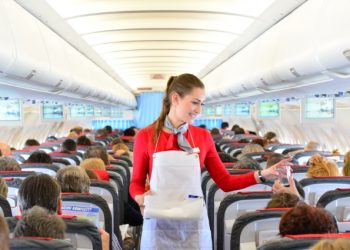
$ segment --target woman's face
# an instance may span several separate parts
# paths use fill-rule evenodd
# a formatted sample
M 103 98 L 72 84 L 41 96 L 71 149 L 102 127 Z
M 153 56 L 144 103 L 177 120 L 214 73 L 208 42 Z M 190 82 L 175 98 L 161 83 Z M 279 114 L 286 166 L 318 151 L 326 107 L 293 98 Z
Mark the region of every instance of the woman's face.
M 175 115 L 175 119 L 182 123 L 186 122 L 187 123 L 191 123 L 201 112 L 204 99 L 205 95 L 205 90 L 201 88 L 194 88 L 190 93 L 181 97 L 176 93 L 173 95 L 172 104 L 174 110 L 173 114 Z

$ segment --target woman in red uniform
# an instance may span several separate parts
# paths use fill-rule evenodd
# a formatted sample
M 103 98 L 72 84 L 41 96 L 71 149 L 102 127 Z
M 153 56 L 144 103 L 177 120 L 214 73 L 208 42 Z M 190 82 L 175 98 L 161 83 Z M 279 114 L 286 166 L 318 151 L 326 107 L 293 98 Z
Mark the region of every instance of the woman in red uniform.
M 203 195 L 201 190 L 200 169 L 205 165 L 216 184 L 225 192 L 240 189 L 268 180 L 276 179 L 278 174 L 275 169 L 285 162 L 277 164 L 271 168 L 242 175 L 231 176 L 226 170 L 217 153 L 212 139 L 208 131 L 190 124 L 201 112 L 205 94 L 204 84 L 195 76 L 190 74 L 183 74 L 169 79 L 166 89 L 160 116 L 154 123 L 140 131 L 137 136 L 134 147 L 134 166 L 130 189 L 130 193 L 139 205 L 144 208 L 144 221 L 141 245 L 141 249 L 212 249 L 210 230 L 205 208 L 203 204 Z M 150 192 L 145 193 L 145 183 L 148 175 L 150 179 Z

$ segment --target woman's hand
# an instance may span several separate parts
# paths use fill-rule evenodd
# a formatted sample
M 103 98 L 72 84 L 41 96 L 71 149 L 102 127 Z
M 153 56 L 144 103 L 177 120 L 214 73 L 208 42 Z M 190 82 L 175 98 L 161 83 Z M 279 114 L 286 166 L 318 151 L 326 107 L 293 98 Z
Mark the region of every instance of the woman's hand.
M 142 215 L 144 214 L 144 210 L 145 206 L 144 203 L 144 199 L 145 195 L 152 195 L 151 191 L 148 191 L 143 194 L 139 195 L 137 195 L 135 196 L 135 200 L 138 204 L 140 208 Z
M 293 159 L 289 157 L 284 159 L 272 166 L 268 168 L 261 171 L 262 176 L 267 180 L 275 180 L 279 177 L 280 173 L 278 170 L 278 168 L 283 168 L 287 163 L 288 162 L 292 160 Z

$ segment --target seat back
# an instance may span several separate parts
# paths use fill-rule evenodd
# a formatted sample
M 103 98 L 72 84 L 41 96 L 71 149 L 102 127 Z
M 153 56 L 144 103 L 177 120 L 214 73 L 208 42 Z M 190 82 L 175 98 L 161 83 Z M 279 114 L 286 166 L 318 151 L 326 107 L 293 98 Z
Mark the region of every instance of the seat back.
M 307 176 L 307 172 L 309 168 L 305 165 L 293 165 L 291 166 L 292 170 L 294 179 L 297 179 L 295 180 L 299 181 L 303 179 L 308 178 Z
M 343 177 L 323 177 L 311 178 L 303 179 L 299 182 L 301 186 L 302 186 L 305 193 L 305 202 L 306 202 L 311 205 L 316 205 L 316 204 L 318 200 L 325 192 L 339 188 L 350 188 L 350 177 L 345 177 L 341 176 Z
M 17 178 L 24 179 L 29 176 L 32 175 L 36 175 L 36 172 L 32 171 L 0 171 L 0 177 L 5 178 Z
M 6 183 L 8 187 L 8 191 L 7 200 L 9 202 L 13 216 L 20 215 L 20 211 L 17 200 L 18 192 L 19 188 L 23 181 L 22 179 L 18 178 L 5 178 Z
M 264 209 L 271 198 L 272 192 L 267 191 L 259 192 L 253 192 L 241 192 L 227 196 L 220 204 L 214 224 L 215 226 L 212 230 L 217 234 L 214 237 L 214 242 L 216 242 L 216 249 L 227 249 L 223 246 L 229 245 L 230 239 L 231 230 L 234 223 L 237 218 L 242 215 L 260 209 Z
M 301 165 L 305 165 L 308 161 L 313 155 L 318 154 L 325 156 L 333 155 L 328 151 L 307 151 L 305 152 L 301 152 L 294 155 L 293 160 L 294 161 Z
M 19 237 L 21 238 L 17 238 L 11 239 L 10 244 L 10 249 L 13 250 L 25 250 L 42 249 L 67 250 L 71 250 L 75 249 L 71 243 L 65 240 L 61 240 L 48 238 L 30 237 Z
M 262 210 L 260 211 L 247 213 L 238 217 L 235 221 L 231 231 L 230 248 L 224 248 L 227 249 L 236 250 L 248 248 L 255 248 L 266 241 L 278 238 L 279 228 L 280 219 L 286 209 L 281 210 Z
M 11 207 L 9 202 L 6 198 L 1 195 L 0 196 L 0 214 L 5 217 L 10 217 L 12 216 L 12 212 Z
M 56 176 L 57 171 L 60 169 L 57 165 L 52 164 L 40 163 L 25 163 L 20 165 L 21 169 L 27 171 L 31 171 L 43 173 L 47 174 L 51 176 Z

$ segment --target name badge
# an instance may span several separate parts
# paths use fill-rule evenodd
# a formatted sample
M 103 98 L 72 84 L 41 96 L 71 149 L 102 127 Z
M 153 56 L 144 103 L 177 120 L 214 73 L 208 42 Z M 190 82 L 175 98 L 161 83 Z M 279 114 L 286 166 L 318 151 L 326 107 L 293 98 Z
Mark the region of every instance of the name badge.
M 199 153 L 200 151 L 201 150 L 197 147 L 195 148 L 193 148 L 193 153 Z

